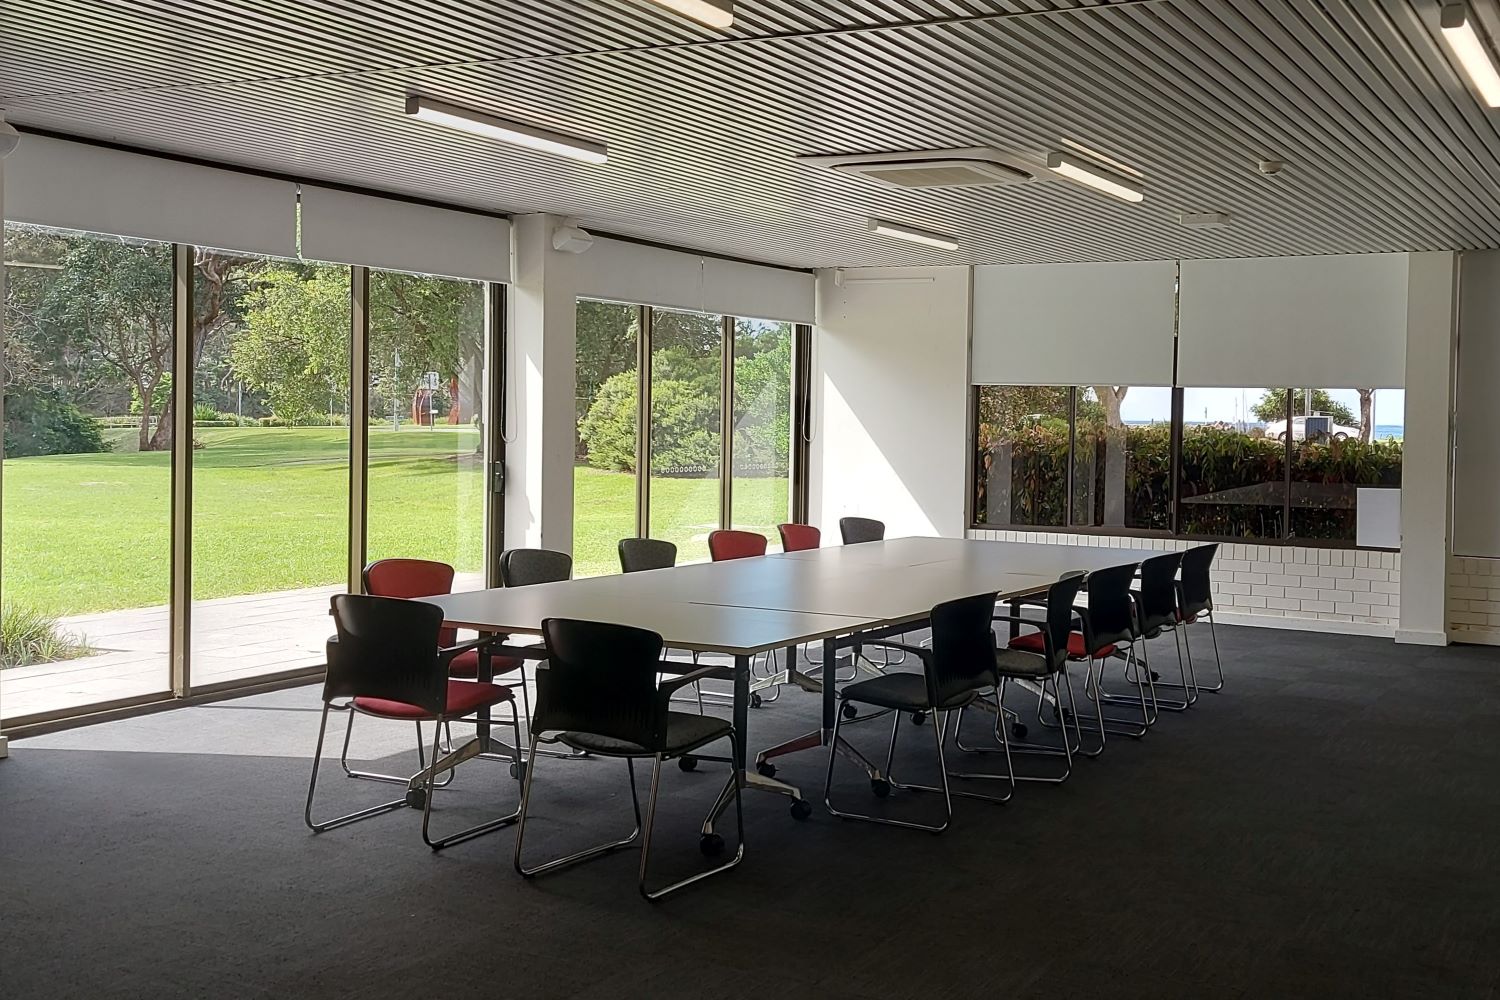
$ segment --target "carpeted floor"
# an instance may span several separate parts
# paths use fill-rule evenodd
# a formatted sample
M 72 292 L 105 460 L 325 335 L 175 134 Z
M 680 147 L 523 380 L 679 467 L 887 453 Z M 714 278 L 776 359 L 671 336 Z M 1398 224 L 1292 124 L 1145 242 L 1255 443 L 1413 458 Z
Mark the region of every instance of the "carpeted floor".
M 634 851 L 528 883 L 511 871 L 512 829 L 434 855 L 418 841 L 418 816 L 406 810 L 314 837 L 300 821 L 319 703 L 312 687 L 19 741 L 0 765 L 0 995 L 9 1000 L 51 997 L 357 998 L 483 996 L 526 998 L 995 997 L 1500 997 L 1500 652 L 1478 648 L 1422 649 L 1382 640 L 1221 627 L 1228 687 L 1184 715 L 1167 715 L 1144 741 L 1117 740 L 1062 787 L 1026 785 L 1008 807 L 959 800 L 953 827 L 943 836 L 836 821 L 821 809 L 822 753 L 787 758 L 781 772 L 819 803 L 810 822 L 793 822 L 782 798 L 747 796 L 747 861 L 737 870 L 654 906 L 636 896 Z M 623 764 L 548 760 L 540 766 L 528 844 L 565 851 L 629 827 Z M 724 771 L 707 765 L 694 775 L 671 770 L 657 828 L 662 874 L 698 868 L 696 826 Z M 440 800 L 447 823 L 510 807 L 517 790 L 500 765 L 474 762 Z M 754 747 L 815 725 L 817 699 L 791 690 L 751 717 Z M 397 771 L 407 767 L 409 728 L 370 722 L 356 732 L 356 744 Z M 369 800 L 387 789 L 326 774 L 327 808 Z M 912 778 L 932 770 L 930 737 L 907 741 L 900 756 Z M 839 792 L 858 808 L 875 801 L 853 768 L 840 768 Z M 931 812 L 932 799 L 895 795 L 882 808 Z M 872 725 L 854 738 L 873 748 L 886 730 Z

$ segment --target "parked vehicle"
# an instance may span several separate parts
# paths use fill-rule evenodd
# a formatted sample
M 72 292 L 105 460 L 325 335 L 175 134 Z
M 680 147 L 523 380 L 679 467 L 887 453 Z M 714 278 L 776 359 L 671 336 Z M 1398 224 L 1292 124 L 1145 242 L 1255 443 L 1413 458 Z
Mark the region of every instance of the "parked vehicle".
M 1328 418 L 1330 429 L 1329 434 L 1333 440 L 1342 440 L 1359 437 L 1358 427 L 1350 427 L 1333 422 L 1332 417 L 1327 414 L 1314 414 L 1314 418 L 1321 417 Z M 1286 420 L 1268 422 L 1266 429 L 1266 436 L 1282 441 L 1286 441 Z M 1306 416 L 1295 416 L 1292 422 L 1292 440 L 1297 441 L 1306 440 Z

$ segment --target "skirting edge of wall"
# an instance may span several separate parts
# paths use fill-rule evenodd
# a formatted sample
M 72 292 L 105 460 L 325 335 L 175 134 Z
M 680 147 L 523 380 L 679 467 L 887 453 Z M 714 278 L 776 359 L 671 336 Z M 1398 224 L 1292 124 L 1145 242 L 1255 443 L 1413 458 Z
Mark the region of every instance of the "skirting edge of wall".
M 1443 631 L 1429 630 L 1405 629 L 1397 628 L 1394 635 L 1395 642 L 1399 644 L 1407 644 L 1437 646 L 1445 646 L 1449 644 L 1450 638 L 1449 633 Z M 1500 635 L 1496 635 L 1497 641 L 1500 641 Z
M 1369 636 L 1392 638 L 1396 630 L 1393 626 L 1385 624 L 1287 616 L 1257 615 L 1252 613 L 1234 612 L 1215 608 L 1214 617 L 1216 622 L 1234 625 L 1292 630 L 1314 631 L 1326 633 Z
M 1451 642 L 1455 644 L 1468 644 L 1492 646 L 1500 646 L 1500 631 L 1489 631 L 1466 629 L 1455 629 L 1448 633 Z

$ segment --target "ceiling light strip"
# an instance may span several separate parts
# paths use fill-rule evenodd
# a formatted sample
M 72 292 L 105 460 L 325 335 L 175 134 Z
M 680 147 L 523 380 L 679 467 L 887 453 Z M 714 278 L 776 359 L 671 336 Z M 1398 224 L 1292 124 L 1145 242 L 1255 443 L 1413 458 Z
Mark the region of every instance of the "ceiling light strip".
M 869 231 L 872 233 L 951 251 L 958 249 L 959 243 L 954 239 L 944 234 L 879 219 L 871 218 L 868 222 Z
M 1441 7 L 1440 24 L 1443 38 L 1484 103 L 1490 107 L 1500 107 L 1500 74 L 1497 70 L 1491 50 L 1482 37 L 1466 5 L 1462 3 L 1449 3 Z
M 721 29 L 726 29 L 732 26 L 734 21 L 734 5 L 732 0 L 652 0 L 658 5 L 675 11 L 710 27 Z
M 543 128 L 424 97 L 413 96 L 406 100 L 406 114 L 426 122 L 443 125 L 523 147 L 556 154 L 589 163 L 602 164 L 607 163 L 607 147 L 603 144 Z
M 1048 154 L 1047 166 L 1059 175 L 1094 189 L 1129 202 L 1138 203 L 1144 200 L 1144 190 L 1142 185 L 1073 156 L 1058 152 Z

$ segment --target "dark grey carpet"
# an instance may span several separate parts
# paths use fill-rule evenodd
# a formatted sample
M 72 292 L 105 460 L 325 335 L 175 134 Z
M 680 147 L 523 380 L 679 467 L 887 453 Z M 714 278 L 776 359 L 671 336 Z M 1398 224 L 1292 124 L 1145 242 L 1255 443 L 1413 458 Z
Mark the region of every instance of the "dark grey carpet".
M 300 812 L 316 718 L 312 688 L 190 709 L 20 742 L 0 768 L 0 994 L 9 1000 L 49 997 L 745 997 L 1497 997 L 1500 950 L 1500 655 L 1489 650 L 1398 647 L 1385 640 L 1221 628 L 1229 686 L 1185 715 L 1168 715 L 1143 742 L 1116 741 L 1063 787 L 1025 786 L 1008 807 L 959 801 L 953 829 L 941 836 L 834 821 L 819 807 L 810 823 L 792 822 L 780 798 L 747 797 L 749 856 L 738 870 L 653 907 L 635 895 L 633 851 L 528 884 L 510 870 L 510 829 L 433 856 L 417 839 L 418 815 L 404 811 L 316 837 L 302 828 Z M 535 844 L 565 849 L 622 828 L 629 818 L 621 764 L 548 760 L 537 783 Z M 697 867 L 696 823 L 724 772 L 708 767 L 691 776 L 672 770 L 659 824 L 662 873 Z M 458 822 L 516 795 L 501 766 L 478 762 L 461 771 L 443 817 Z M 813 725 L 817 700 L 791 690 L 752 717 L 752 746 Z M 820 793 L 823 757 L 815 752 L 786 760 L 782 776 Z M 383 788 L 329 777 L 330 807 L 380 794 Z M 912 777 L 929 762 L 930 740 L 912 739 L 903 750 Z M 842 793 L 856 806 L 871 803 L 865 782 L 843 769 Z M 895 797 L 885 808 L 929 810 L 931 800 Z

